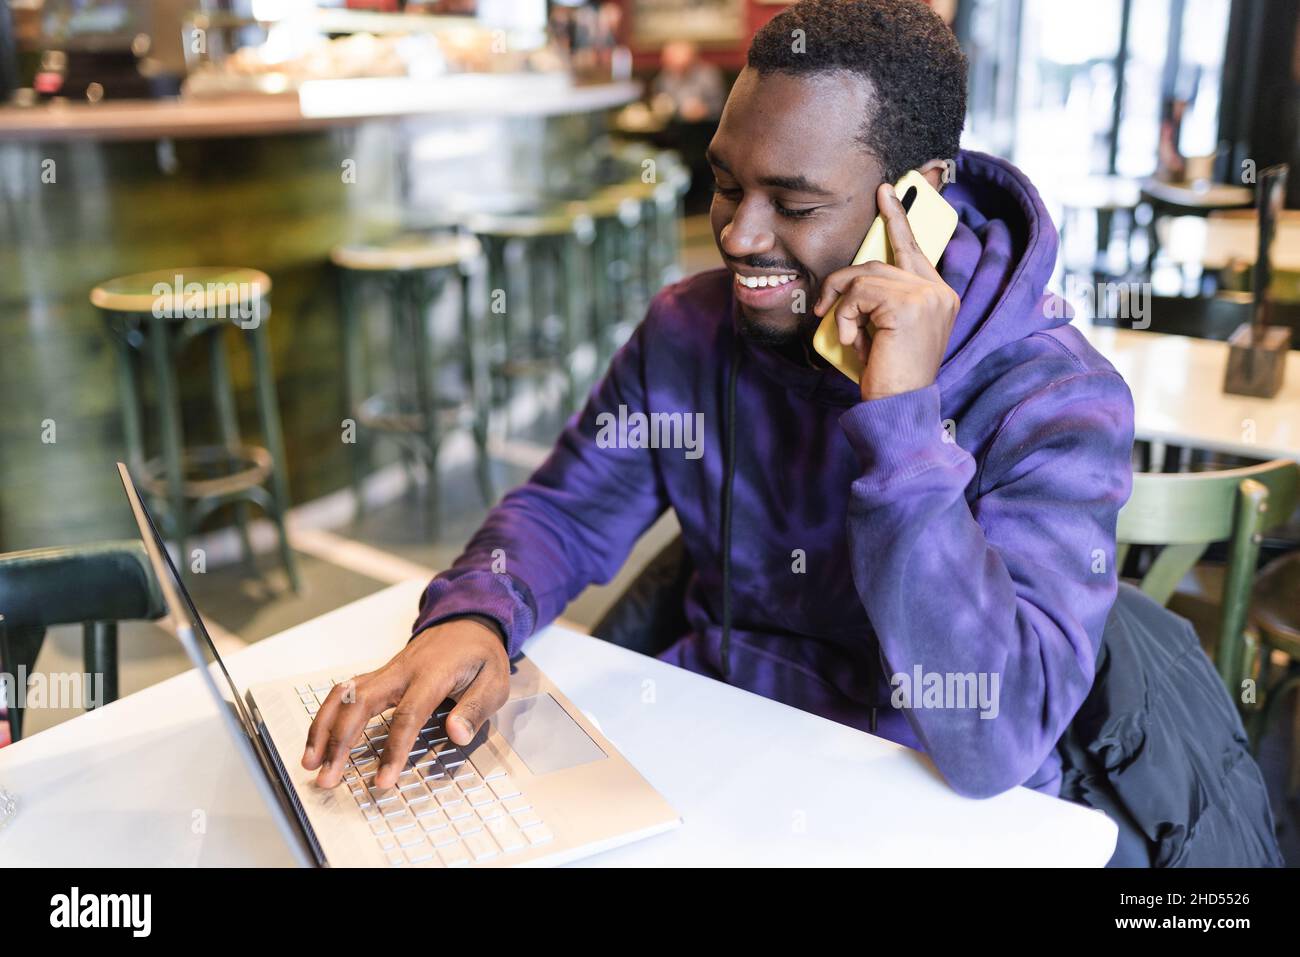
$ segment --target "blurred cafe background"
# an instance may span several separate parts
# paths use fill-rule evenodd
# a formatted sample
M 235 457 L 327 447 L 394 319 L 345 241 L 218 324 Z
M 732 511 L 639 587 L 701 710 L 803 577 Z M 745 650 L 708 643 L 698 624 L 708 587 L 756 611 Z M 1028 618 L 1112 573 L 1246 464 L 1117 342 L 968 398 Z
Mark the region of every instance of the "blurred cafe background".
M 0 604 L 3 670 L 104 672 L 109 699 L 162 680 L 187 666 L 148 600 L 126 601 L 114 576 L 133 561 L 134 525 L 112 463 L 124 459 L 152 505 L 219 642 L 234 650 L 390 584 L 445 568 L 494 500 L 531 473 L 660 287 L 718 262 L 706 216 L 712 183 L 702 156 L 753 32 L 784 5 L 771 0 L 0 0 Z M 1300 436 L 1300 0 L 934 0 L 970 57 L 969 110 L 963 145 L 1013 159 L 1042 191 L 1062 237 L 1055 287 L 1075 306 L 1076 320 L 1130 383 L 1137 410 L 1134 499 L 1121 520 L 1123 574 L 1190 619 L 1241 707 L 1269 781 L 1291 863 L 1300 864 L 1296 691 L 1300 676 L 1300 524 L 1295 515 Z M 580 595 L 565 619 L 595 633 L 603 611 L 676 532 L 671 514 L 649 531 L 616 581 Z M 8 708 L 0 740 L 39 733 L 72 712 Z M 35 569 L 49 591 L 41 601 L 15 601 Z

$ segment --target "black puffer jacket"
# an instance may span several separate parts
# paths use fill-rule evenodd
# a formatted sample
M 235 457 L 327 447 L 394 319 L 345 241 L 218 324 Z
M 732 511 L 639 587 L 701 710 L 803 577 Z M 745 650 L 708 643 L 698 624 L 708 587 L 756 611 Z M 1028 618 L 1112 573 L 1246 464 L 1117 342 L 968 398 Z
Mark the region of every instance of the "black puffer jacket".
M 1111 866 L 1190 867 L 1283 866 L 1265 786 L 1260 770 L 1250 754 L 1243 726 L 1226 688 L 1201 648 L 1190 623 L 1123 583 L 1105 628 L 1093 688 L 1057 747 L 1064 763 L 1061 797 L 1101 809 L 1120 824 L 1120 838 Z

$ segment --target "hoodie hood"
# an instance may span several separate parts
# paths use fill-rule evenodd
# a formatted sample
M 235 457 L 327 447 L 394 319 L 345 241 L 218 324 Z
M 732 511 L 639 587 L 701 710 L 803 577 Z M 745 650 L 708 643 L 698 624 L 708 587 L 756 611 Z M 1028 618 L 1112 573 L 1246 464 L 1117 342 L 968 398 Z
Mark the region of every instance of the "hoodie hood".
M 1058 249 L 1057 231 L 1036 189 L 1020 171 L 1006 161 L 982 153 L 963 150 L 957 156 L 954 181 L 943 188 L 943 197 L 958 211 L 959 223 L 938 265 L 939 273 L 962 301 L 937 382 L 944 394 L 954 390 L 984 358 L 1004 346 L 1040 331 L 1069 323 L 1068 311 L 1043 308 L 1045 289 L 1053 271 Z M 801 394 L 833 405 L 849 406 L 861 400 L 856 385 L 835 369 L 803 367 L 774 350 L 752 346 L 745 351 L 758 367 Z M 733 318 L 739 308 L 732 298 Z
M 957 159 L 955 180 L 943 190 L 943 196 L 958 212 L 960 222 L 939 264 L 940 274 L 961 298 L 961 306 L 937 381 L 941 389 L 958 384 L 980 361 L 1003 346 L 1035 333 L 1070 322 L 1063 310 L 1044 310 L 1045 289 L 1056 264 L 1059 235 L 1036 189 L 1020 171 L 1005 161 L 979 152 L 961 151 Z

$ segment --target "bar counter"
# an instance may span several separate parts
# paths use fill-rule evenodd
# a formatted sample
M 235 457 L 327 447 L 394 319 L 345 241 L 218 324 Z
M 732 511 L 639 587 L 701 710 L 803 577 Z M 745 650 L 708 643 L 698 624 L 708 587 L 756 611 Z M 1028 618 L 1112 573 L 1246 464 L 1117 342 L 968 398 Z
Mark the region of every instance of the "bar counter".
M 581 187 L 591 177 L 591 145 L 606 129 L 606 112 L 639 96 L 635 83 L 571 86 L 565 75 L 466 75 L 422 83 L 403 80 L 315 81 L 294 94 L 214 100 L 0 108 L 0 406 L 8 411 L 0 430 L 0 551 L 133 535 L 111 464 L 123 450 L 113 351 L 88 293 L 97 282 L 136 272 L 206 265 L 245 266 L 268 272 L 274 284 L 269 328 L 294 502 L 309 500 L 347 484 L 347 447 L 340 442 L 342 369 L 335 285 L 326 262 L 331 246 L 392 230 L 395 209 L 415 217 L 441 208 L 452 195 L 513 202 Z M 195 353 L 180 364 L 188 442 L 210 439 L 205 355 Z M 247 362 L 233 368 L 242 419 L 252 406 L 252 382 Z
M 87 139 L 109 141 L 295 134 L 349 125 L 380 117 L 419 117 L 479 115 L 544 117 L 588 112 L 619 107 L 640 96 L 640 85 L 628 82 L 574 87 L 563 73 L 529 75 L 458 75 L 427 82 L 387 78 L 307 81 L 297 91 L 191 100 L 143 101 L 113 101 L 91 104 L 58 102 L 30 108 L 0 107 L 0 142 Z

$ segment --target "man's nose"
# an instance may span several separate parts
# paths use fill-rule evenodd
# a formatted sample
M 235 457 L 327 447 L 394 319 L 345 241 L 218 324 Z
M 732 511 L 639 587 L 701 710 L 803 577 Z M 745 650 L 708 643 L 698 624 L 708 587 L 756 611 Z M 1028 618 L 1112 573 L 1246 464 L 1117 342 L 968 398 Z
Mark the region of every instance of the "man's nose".
M 737 208 L 731 221 L 722 229 L 720 239 L 723 252 L 728 256 L 737 259 L 769 252 L 775 244 L 775 236 L 770 227 L 752 207 L 742 202 Z

